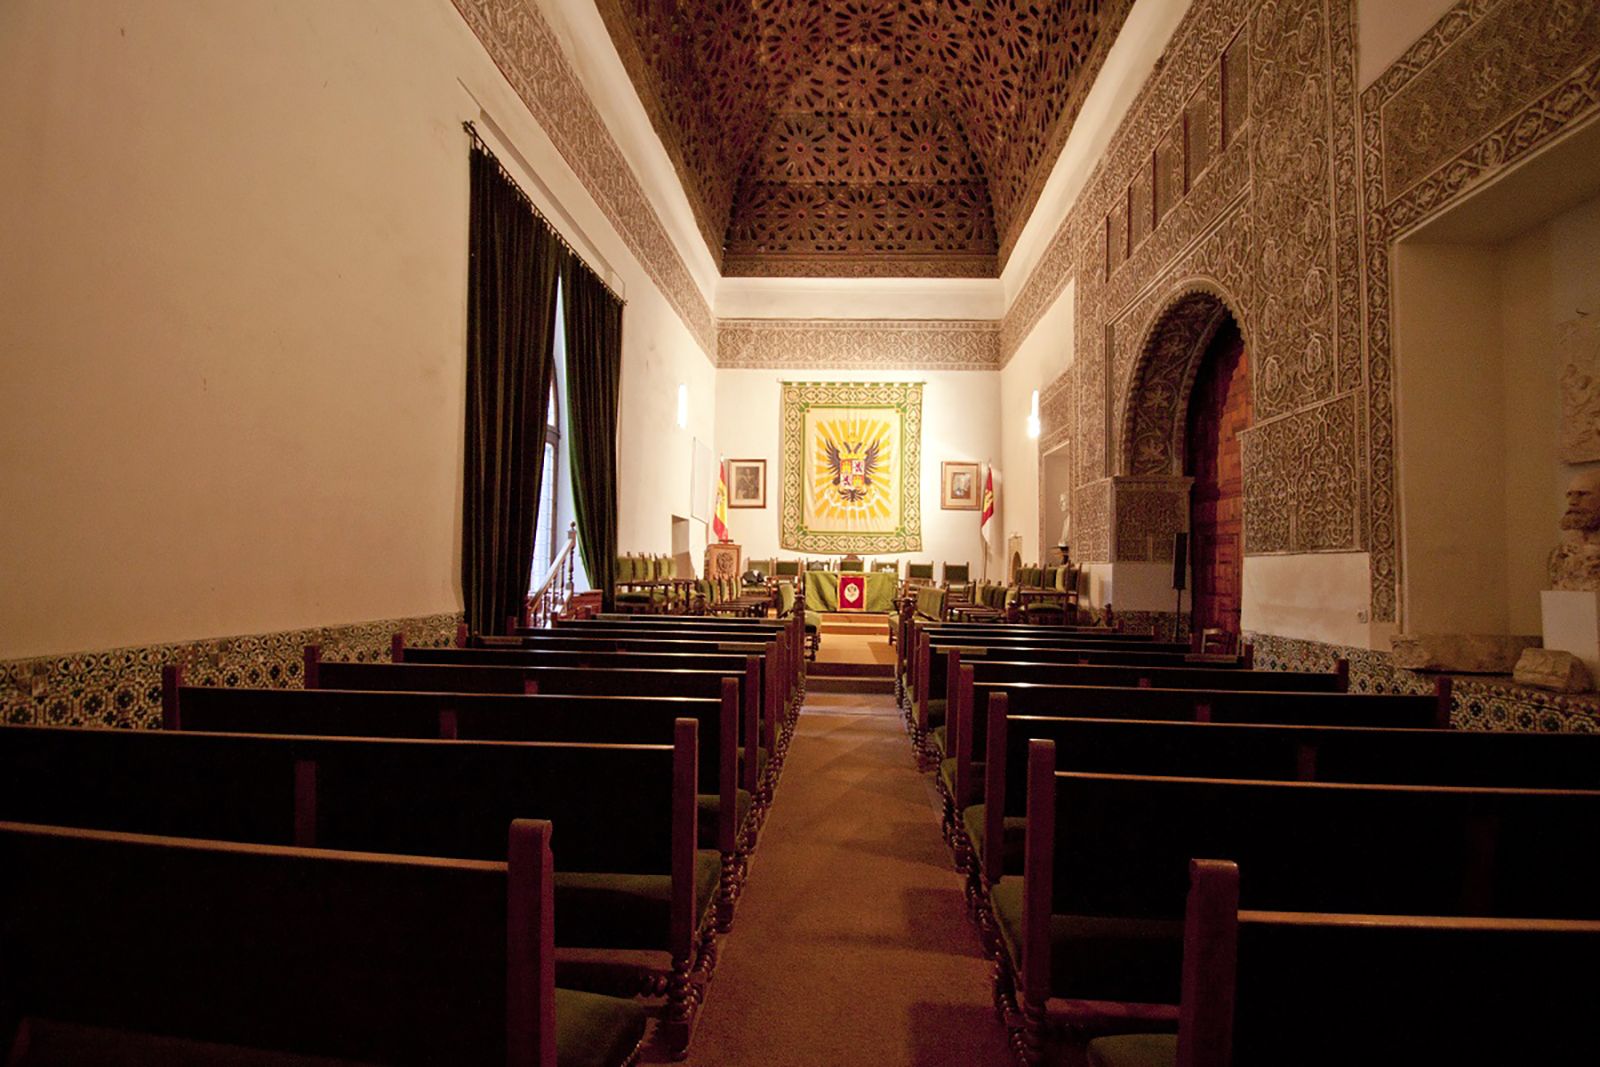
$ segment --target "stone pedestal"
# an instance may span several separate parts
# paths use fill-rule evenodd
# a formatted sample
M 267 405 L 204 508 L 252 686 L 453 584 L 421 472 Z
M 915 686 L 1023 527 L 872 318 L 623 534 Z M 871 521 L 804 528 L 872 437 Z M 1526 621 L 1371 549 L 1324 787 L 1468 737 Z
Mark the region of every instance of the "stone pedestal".
M 1545 648 L 1570 652 L 1585 664 L 1592 678 L 1600 678 L 1600 591 L 1545 590 L 1541 592 L 1542 622 Z

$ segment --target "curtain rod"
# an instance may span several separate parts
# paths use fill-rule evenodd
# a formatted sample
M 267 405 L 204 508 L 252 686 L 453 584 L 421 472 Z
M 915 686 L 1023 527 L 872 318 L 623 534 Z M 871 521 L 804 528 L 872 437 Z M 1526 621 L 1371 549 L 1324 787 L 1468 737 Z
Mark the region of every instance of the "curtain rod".
M 479 132 L 472 120 L 464 120 L 462 124 L 473 146 L 493 161 L 501 174 L 537 219 L 547 228 L 562 247 L 566 249 L 581 266 L 595 277 L 606 291 L 622 305 L 626 306 L 627 302 L 585 258 L 551 221 L 526 192 Z

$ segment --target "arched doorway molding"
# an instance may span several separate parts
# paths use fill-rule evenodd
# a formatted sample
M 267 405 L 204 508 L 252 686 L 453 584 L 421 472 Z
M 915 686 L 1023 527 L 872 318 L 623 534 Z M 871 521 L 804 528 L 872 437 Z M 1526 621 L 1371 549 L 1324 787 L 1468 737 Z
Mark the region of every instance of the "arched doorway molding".
M 1135 364 L 1121 406 L 1117 474 L 1127 476 L 1179 476 L 1183 474 L 1186 418 L 1195 379 L 1202 357 L 1223 324 L 1231 317 L 1249 349 L 1250 339 L 1243 317 L 1237 312 L 1240 302 L 1213 278 L 1197 276 L 1177 284 L 1144 326 Z

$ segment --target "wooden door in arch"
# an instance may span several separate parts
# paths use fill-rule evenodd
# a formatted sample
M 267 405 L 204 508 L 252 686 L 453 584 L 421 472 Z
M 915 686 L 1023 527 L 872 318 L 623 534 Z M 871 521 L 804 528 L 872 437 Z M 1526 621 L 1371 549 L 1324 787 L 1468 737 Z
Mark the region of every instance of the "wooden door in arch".
M 1213 627 L 1238 634 L 1242 599 L 1243 515 L 1243 482 L 1240 432 L 1252 424 L 1252 406 L 1248 360 L 1242 336 L 1231 317 L 1224 322 L 1203 355 L 1191 395 L 1186 426 L 1185 473 L 1194 478 L 1191 500 L 1191 561 L 1194 631 Z

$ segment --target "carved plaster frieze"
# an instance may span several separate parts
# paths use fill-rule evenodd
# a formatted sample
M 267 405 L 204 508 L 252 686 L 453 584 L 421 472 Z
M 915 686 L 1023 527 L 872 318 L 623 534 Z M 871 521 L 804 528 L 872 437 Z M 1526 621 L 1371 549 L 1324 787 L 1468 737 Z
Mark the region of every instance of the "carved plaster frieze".
M 984 320 L 814 320 L 724 319 L 718 322 L 718 367 L 726 369 L 831 369 L 991 371 L 998 369 L 999 322 Z
M 1113 560 L 1117 562 L 1171 562 L 1173 555 L 1173 535 L 1189 531 L 1191 478 L 1180 476 L 1117 476 L 1111 480 L 1114 541 Z
M 1352 392 L 1296 413 L 1260 423 L 1241 433 L 1244 485 L 1245 552 L 1251 554 L 1356 550 L 1361 548 L 1361 515 L 1356 488 L 1360 485 L 1358 424 L 1362 397 Z
M 1076 486 L 1072 495 L 1072 557 L 1079 562 L 1111 562 L 1110 518 L 1112 513 L 1111 496 L 1112 479 L 1107 478 Z

